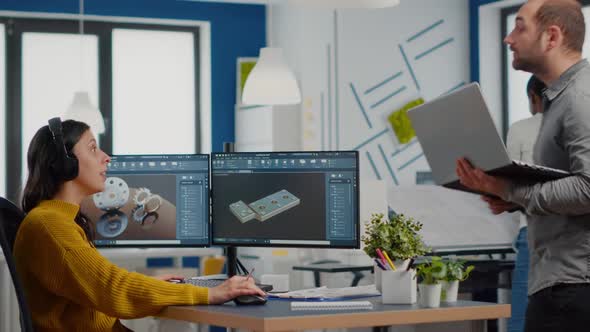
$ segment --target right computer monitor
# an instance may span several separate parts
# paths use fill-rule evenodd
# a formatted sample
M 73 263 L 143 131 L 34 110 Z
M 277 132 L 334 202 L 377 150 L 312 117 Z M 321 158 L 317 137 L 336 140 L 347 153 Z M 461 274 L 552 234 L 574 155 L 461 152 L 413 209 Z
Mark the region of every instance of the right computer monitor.
M 212 245 L 308 247 L 359 248 L 359 186 L 358 151 L 331 152 L 214 153 L 211 158 L 212 186 Z

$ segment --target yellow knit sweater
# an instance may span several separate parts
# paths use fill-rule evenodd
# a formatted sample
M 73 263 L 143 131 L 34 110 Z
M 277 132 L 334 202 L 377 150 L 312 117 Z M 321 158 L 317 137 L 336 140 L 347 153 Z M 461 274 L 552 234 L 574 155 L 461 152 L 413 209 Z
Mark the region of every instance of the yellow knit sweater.
M 184 284 L 173 284 L 136 273 L 129 272 L 111 263 L 89 244 L 83 230 L 73 221 L 79 210 L 79 206 L 56 200 L 44 201 L 28 213 L 17 233 L 14 251 L 18 273 L 23 282 L 36 331 L 127 331 L 117 318 L 129 319 L 155 315 L 168 305 L 183 305 L 208 304 L 208 289 Z

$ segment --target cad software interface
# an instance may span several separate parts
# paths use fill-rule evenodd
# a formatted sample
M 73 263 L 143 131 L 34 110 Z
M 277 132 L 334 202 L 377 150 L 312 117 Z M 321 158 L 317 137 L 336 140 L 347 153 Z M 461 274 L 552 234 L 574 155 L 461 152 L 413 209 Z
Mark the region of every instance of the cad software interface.
M 212 154 L 212 244 L 217 245 L 294 246 L 333 247 L 355 248 L 359 246 L 358 161 L 358 152 L 352 152 L 260 153 L 220 153 Z
M 133 156 L 113 156 L 108 166 L 104 191 L 88 197 L 81 203 L 81 211 L 92 220 L 96 238 L 95 245 L 101 246 L 209 246 L 209 155 L 135 155 Z

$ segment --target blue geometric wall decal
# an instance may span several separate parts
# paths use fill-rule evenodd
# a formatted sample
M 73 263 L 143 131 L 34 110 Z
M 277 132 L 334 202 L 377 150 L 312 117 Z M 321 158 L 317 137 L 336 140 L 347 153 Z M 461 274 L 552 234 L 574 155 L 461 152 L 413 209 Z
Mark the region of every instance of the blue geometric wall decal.
M 379 137 L 380 136 L 386 133 L 387 133 L 388 129 L 387 127 L 380 132 L 373 136 L 368 139 L 354 148 L 352 149 L 354 150 L 358 150 L 362 147 L 368 144 Z
M 366 95 L 370 93 L 376 89 L 397 78 L 401 76 L 402 75 L 402 71 L 400 71 L 395 74 L 389 77 L 383 81 L 372 87 L 366 90 L 364 93 Z
M 354 83 L 349 83 L 353 94 L 364 117 L 370 129 L 371 127 L 372 129 L 372 125 L 364 108 L 359 97 L 353 84 Z
M 456 85 L 451 88 L 444 93 L 442 94 L 446 94 L 451 92 L 465 85 L 467 83 L 463 81 Z
M 392 153 L 391 157 L 394 157 L 400 153 L 406 150 L 410 147 L 417 143 L 418 141 L 419 140 L 415 139 L 406 144 L 401 148 L 397 149 Z
M 369 151 L 366 151 L 366 155 L 369 161 L 376 176 L 378 180 L 382 180 L 381 175 L 380 175 L 371 155 Z
M 420 154 L 414 157 L 402 165 L 398 168 L 398 171 L 400 171 L 407 167 L 419 159 L 425 154 L 421 153 Z
M 381 155 L 386 165 L 395 185 L 399 185 L 399 183 L 397 177 L 396 177 L 390 164 L 381 145 L 379 144 L 378 143 L 378 147 Z
M 399 48 L 405 63 L 406 63 L 407 66 L 409 71 L 418 91 L 420 91 L 420 86 L 417 80 L 413 70 L 409 62 L 402 45 L 400 44 L 398 44 Z
M 407 89 L 405 85 L 403 86 L 392 93 L 388 95 L 374 104 L 370 106 L 372 110 L 373 109 L 377 107 L 386 101 L 398 94 Z
M 415 60 L 418 60 L 427 55 L 444 46 L 454 41 L 454 38 L 450 38 L 442 42 L 423 52 L 415 56 Z
M 427 32 L 433 29 L 444 22 L 444 19 L 442 19 L 422 30 L 411 37 L 407 39 L 407 41 L 408 43 L 413 41 Z

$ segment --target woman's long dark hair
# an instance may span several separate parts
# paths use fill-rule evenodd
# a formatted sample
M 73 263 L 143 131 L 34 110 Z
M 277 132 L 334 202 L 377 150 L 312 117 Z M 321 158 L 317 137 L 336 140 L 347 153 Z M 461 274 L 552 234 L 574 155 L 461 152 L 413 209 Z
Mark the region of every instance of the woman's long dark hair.
M 25 213 L 27 213 L 38 205 L 41 201 L 53 199 L 62 186 L 64 182 L 60 177 L 53 174 L 51 165 L 55 163 L 57 157 L 61 155 L 57 150 L 58 148 L 54 142 L 48 126 L 47 125 L 40 128 L 32 139 L 27 153 L 28 175 L 27 181 L 23 192 L 22 207 Z M 63 141 L 68 155 L 73 156 L 73 147 L 79 141 L 81 137 L 89 128 L 87 124 L 73 120 L 67 120 L 62 122 Z M 92 226 L 89 219 L 83 214 L 79 212 L 74 220 L 84 231 L 90 243 L 94 240 L 94 234 Z

